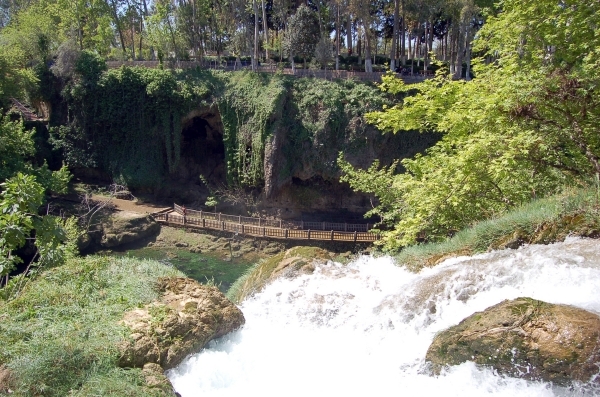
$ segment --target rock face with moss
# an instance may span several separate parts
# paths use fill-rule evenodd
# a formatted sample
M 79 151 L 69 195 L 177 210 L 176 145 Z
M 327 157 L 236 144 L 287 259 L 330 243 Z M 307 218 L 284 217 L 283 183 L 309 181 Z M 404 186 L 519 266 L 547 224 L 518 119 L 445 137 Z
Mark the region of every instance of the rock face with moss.
M 121 354 L 119 361 L 120 367 L 145 367 L 149 363 L 159 364 L 163 369 L 169 369 L 179 364 L 184 357 L 200 349 L 210 340 L 224 335 L 240 327 L 245 321 L 242 312 L 233 304 L 215 287 L 204 286 L 191 279 L 183 278 L 164 278 L 159 281 L 159 288 L 162 293 L 160 300 L 144 307 L 126 313 L 122 322 L 131 330 L 129 338 L 119 346 Z
M 233 284 L 228 293 L 228 297 L 237 303 L 240 303 L 246 298 L 262 290 L 267 284 L 280 277 L 295 277 L 302 274 L 311 274 L 315 269 L 315 264 L 319 262 L 324 262 L 333 258 L 329 252 L 319 248 L 313 247 L 298 246 L 276 255 L 250 269 L 248 273 L 241 277 Z
M 112 216 L 105 221 L 95 230 L 90 233 L 91 239 L 95 245 L 105 248 L 113 248 L 125 244 L 130 243 L 158 234 L 160 230 L 160 225 L 149 215 L 142 215 L 137 213 L 125 211 L 121 211 Z
M 598 371 L 597 363 L 600 362 L 600 316 L 572 306 L 551 304 L 529 298 L 519 298 L 514 300 L 506 300 L 481 312 L 476 313 L 454 326 L 436 336 L 428 350 L 426 360 L 431 362 L 436 370 L 445 365 L 457 365 L 466 361 L 472 361 L 478 364 L 490 366 L 504 374 L 535 380 L 551 381 L 557 384 L 566 385 L 573 381 L 589 382 Z

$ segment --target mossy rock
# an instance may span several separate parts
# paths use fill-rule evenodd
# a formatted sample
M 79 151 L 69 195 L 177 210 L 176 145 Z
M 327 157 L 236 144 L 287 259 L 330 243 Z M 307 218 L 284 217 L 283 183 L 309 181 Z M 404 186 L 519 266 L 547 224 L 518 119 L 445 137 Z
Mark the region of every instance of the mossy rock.
M 551 304 L 529 298 L 520 298 L 513 300 L 506 300 L 481 312 L 475 313 L 458 324 L 442 332 L 435 337 L 426 354 L 426 360 L 432 363 L 435 372 L 448 365 L 457 365 L 467 361 L 472 361 L 478 364 L 492 367 L 500 373 L 532 380 L 550 381 L 560 385 L 570 385 L 573 381 L 588 382 L 600 382 L 595 375 L 598 371 L 597 363 L 600 359 L 600 319 L 597 315 L 572 306 Z
M 160 225 L 149 215 L 144 215 L 128 212 L 119 212 L 111 217 L 102 224 L 102 234 L 99 243 L 103 248 L 113 248 L 125 244 L 134 242 L 160 233 Z
M 302 274 L 311 274 L 315 268 L 315 262 L 324 262 L 332 259 L 332 254 L 320 248 L 304 246 L 298 246 L 276 255 L 258 264 L 251 269 L 249 273 L 241 277 L 232 287 L 228 293 L 228 297 L 237 303 L 240 303 L 246 298 L 262 290 L 267 284 L 280 277 L 287 277 L 292 278 Z

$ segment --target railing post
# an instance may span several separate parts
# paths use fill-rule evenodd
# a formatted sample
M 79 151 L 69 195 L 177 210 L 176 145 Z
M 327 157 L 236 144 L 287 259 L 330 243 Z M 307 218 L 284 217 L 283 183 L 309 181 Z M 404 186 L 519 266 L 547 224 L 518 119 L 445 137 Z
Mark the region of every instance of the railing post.
M 285 239 L 289 238 L 288 237 L 288 229 L 285 229 Z
M 206 219 L 202 219 L 202 227 L 205 228 L 206 228 Z
M 370 230 L 369 229 L 369 225 L 367 222 L 366 227 L 366 231 Z
M 201 209 L 200 212 L 200 219 L 203 219 L 203 213 Z
M 262 232 L 263 237 L 267 236 L 266 235 L 266 229 L 264 226 Z
M 322 222 L 322 230 L 325 230 L 325 222 Z
M 310 237 L 311 231 L 309 228 L 308 233 L 308 240 L 310 240 Z
M 282 228 L 282 221 L 280 218 L 279 224 L 279 228 Z
M 304 230 L 304 223 L 302 219 L 301 222 L 301 230 Z
M 354 242 L 358 241 L 357 240 L 357 233 L 358 232 L 354 231 Z
M 169 218 L 168 220 L 169 216 L 167 212 L 165 215 L 165 219 L 168 224 Z
M 261 224 L 261 219 L 259 216 L 259 223 L 258 225 L 260 228 Z
M 219 223 L 221 220 L 221 213 L 219 213 L 218 218 Z
M 331 241 L 335 240 L 334 239 L 334 232 L 335 231 L 331 230 Z
M 224 232 L 225 228 L 225 222 L 223 221 L 221 223 L 222 229 Z
M 347 232 L 347 223 L 344 223 L 344 231 Z
M 242 223 L 241 220 L 241 216 L 238 216 L 238 223 L 241 224 Z
M 245 232 L 244 224 L 242 224 L 241 227 L 241 233 L 244 234 Z
M 186 221 L 186 215 L 183 215 L 183 224 L 185 227 Z

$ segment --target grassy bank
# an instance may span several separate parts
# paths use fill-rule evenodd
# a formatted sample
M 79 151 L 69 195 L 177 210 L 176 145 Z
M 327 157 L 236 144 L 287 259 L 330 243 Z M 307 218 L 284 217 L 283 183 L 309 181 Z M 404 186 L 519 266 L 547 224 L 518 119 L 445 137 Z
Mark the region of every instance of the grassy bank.
M 72 260 L 65 265 L 46 271 L 28 284 L 18 298 L 10 301 L 0 300 L 0 374 L 0 390 L 9 388 L 14 391 L 14 396 L 161 396 L 166 395 L 163 391 L 147 387 L 141 369 L 123 369 L 116 366 L 118 356 L 117 343 L 125 336 L 125 329 L 119 322 L 124 312 L 155 300 L 159 296 L 153 285 L 159 277 L 172 276 L 183 276 L 180 272 L 155 261 L 91 256 Z
M 432 266 L 450 257 L 462 255 L 470 255 L 495 249 L 514 248 L 524 244 L 546 244 L 564 240 L 569 235 L 592 237 L 600 236 L 600 191 L 597 187 L 587 189 L 573 190 L 552 197 L 536 200 L 514 210 L 499 218 L 477 223 L 472 227 L 461 231 L 451 238 L 441 243 L 419 245 L 408 247 L 396 255 L 397 262 L 414 270 L 418 270 L 426 266 Z

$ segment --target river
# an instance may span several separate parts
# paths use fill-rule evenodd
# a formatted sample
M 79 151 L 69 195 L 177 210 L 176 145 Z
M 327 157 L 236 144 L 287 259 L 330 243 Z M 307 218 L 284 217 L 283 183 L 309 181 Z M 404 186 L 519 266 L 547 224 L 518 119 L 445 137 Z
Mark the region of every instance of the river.
M 279 279 L 240 306 L 247 321 L 242 329 L 211 343 L 199 353 L 191 356 L 168 374 L 176 390 L 184 397 L 201 396 L 462 396 L 585 396 L 600 395 L 600 391 L 586 384 L 566 389 L 545 383 L 505 377 L 470 363 L 454 367 L 435 377 L 430 376 L 424 358 L 428 347 L 436 333 L 458 323 L 466 317 L 504 300 L 525 296 L 553 303 L 569 304 L 600 314 L 600 245 L 597 240 L 569 239 L 565 242 L 547 246 L 533 245 L 514 250 L 502 250 L 470 257 L 455 258 L 415 274 L 395 265 L 391 258 L 363 256 L 347 265 L 331 262 L 318 266 L 313 274 L 291 279 Z

